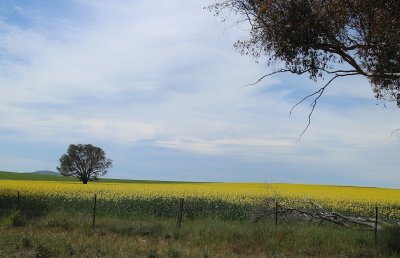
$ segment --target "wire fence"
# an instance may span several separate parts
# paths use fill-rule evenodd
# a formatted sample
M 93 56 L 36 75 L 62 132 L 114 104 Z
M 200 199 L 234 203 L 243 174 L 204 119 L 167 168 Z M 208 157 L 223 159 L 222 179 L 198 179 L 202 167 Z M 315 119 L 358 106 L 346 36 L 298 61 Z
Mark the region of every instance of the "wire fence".
M 96 194 L 96 210 L 99 215 L 120 215 L 133 216 L 140 215 L 170 217 L 175 217 L 177 213 L 178 205 L 180 198 L 173 197 L 169 198 L 165 197 L 140 198 L 136 197 L 119 198 L 114 200 L 102 198 L 101 194 Z M 52 211 L 62 211 L 86 213 L 91 213 L 95 196 L 91 198 L 77 198 L 61 196 L 42 196 L 11 192 L 7 194 L 0 195 L 0 209 L 19 209 L 28 213 L 42 213 Z M 237 204 L 219 200 L 208 200 L 200 198 L 186 198 L 185 203 L 184 216 L 190 218 L 208 217 L 222 219 L 244 220 L 249 218 L 253 205 L 249 204 Z
M 98 216 L 113 216 L 117 215 L 134 216 L 147 216 L 176 218 L 176 228 L 180 230 L 184 218 L 200 218 L 207 217 L 220 219 L 249 220 L 255 213 L 255 205 L 247 204 L 240 204 L 229 203 L 218 200 L 208 200 L 192 198 L 187 199 L 181 198 L 155 198 L 147 199 L 131 198 L 114 200 L 102 199 L 97 193 L 90 199 L 74 198 L 66 198 L 63 196 L 53 196 L 50 198 L 43 196 L 24 195 L 20 192 L 11 191 L 0 195 L 0 216 L 5 216 L 15 209 L 19 211 L 28 217 L 36 217 L 44 215 L 49 212 L 59 211 L 79 214 L 95 228 Z M 276 227 L 287 220 L 287 211 L 296 211 L 296 209 L 291 208 L 284 210 L 279 202 L 275 201 L 267 208 L 270 210 L 263 210 L 261 215 L 269 215 L 264 217 L 273 221 Z M 379 213 L 378 206 L 370 213 L 374 214 L 374 220 L 370 219 L 368 223 L 370 224 L 376 238 L 377 232 L 380 227 L 378 224 Z M 342 216 L 338 214 L 331 213 L 335 216 Z M 303 215 L 307 215 L 307 211 Z

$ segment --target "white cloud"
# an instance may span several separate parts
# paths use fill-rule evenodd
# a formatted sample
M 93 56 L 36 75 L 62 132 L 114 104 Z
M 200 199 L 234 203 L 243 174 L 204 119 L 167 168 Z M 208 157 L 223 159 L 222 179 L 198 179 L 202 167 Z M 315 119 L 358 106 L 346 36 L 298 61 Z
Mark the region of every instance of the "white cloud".
M 214 154 L 225 155 L 230 155 L 234 154 L 238 152 L 240 156 L 244 156 L 246 152 L 250 150 L 253 155 L 255 148 L 264 148 L 264 151 L 269 150 L 274 147 L 289 146 L 293 145 L 292 141 L 285 140 L 271 139 L 270 140 L 263 138 L 257 139 L 253 139 L 245 138 L 243 139 L 232 139 L 206 140 L 187 139 L 171 140 L 161 140 L 156 142 L 158 145 L 163 146 L 168 148 L 172 148 L 184 151 L 190 151 L 210 155 Z
M 232 47 L 232 42 L 246 35 L 246 30 L 222 25 L 210 14 L 201 8 L 209 3 L 182 1 L 76 1 L 72 2 L 88 12 L 89 18 L 84 22 L 66 17 L 52 25 L 48 32 L 45 25 L 27 28 L 4 22 L 0 24 L 0 85 L 0 129 L 9 133 L 0 140 L 22 142 L 36 141 L 66 144 L 79 141 L 104 141 L 118 147 L 136 146 L 145 141 L 150 145 L 189 153 L 231 157 L 248 161 L 288 163 L 308 165 L 313 163 L 340 168 L 339 164 L 355 165 L 351 158 L 371 155 L 378 146 L 384 153 L 393 149 L 390 132 L 398 127 L 399 111 L 390 108 L 385 110 L 375 107 L 367 81 L 359 79 L 340 80 L 330 87 L 320 101 L 312 117 L 312 124 L 300 142 L 296 144 L 296 139 L 307 123 L 308 108 L 306 104 L 298 106 L 290 119 L 289 111 L 296 102 L 318 86 L 303 78 L 282 76 L 268 78 L 255 86 L 241 87 L 256 80 L 267 68 L 239 55 Z M 357 163 L 361 171 L 371 161 Z M 340 106 L 342 98 L 349 99 L 346 106 Z
M 97 119 L 90 119 L 79 122 L 81 126 L 79 130 L 83 134 L 88 135 L 85 137 L 97 137 L 103 139 L 108 139 L 112 141 L 116 141 L 121 144 L 130 144 L 135 142 L 139 140 L 150 139 L 154 138 L 157 131 L 157 126 L 152 124 L 119 120 L 115 120 L 111 119 L 106 121 Z

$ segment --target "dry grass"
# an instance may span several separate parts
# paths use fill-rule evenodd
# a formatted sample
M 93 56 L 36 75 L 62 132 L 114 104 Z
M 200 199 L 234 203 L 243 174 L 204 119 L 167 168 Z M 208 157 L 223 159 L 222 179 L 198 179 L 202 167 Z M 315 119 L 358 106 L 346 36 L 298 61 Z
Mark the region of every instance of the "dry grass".
M 311 257 L 387 257 L 391 255 L 383 246 L 375 243 L 371 232 L 344 229 L 334 226 L 293 223 L 279 225 L 277 229 L 272 222 L 266 222 L 255 224 L 248 222 L 214 220 L 208 219 L 184 220 L 180 234 L 175 231 L 175 220 L 163 218 L 125 218 L 107 217 L 99 218 L 96 228 L 90 227 L 90 218 L 82 218 L 79 214 L 57 213 L 38 218 L 27 220 L 25 224 L 17 227 L 8 223 L 6 219 L 2 219 L 0 241 L 0 257 L 152 257 Z

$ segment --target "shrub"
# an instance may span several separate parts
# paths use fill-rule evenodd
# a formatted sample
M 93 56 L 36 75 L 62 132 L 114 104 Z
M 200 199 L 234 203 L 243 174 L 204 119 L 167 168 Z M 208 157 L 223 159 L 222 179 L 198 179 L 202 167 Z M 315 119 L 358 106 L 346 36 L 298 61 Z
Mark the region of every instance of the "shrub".
M 65 248 L 65 253 L 68 257 L 72 257 L 76 254 L 76 250 L 75 249 L 71 244 L 67 244 Z
M 44 245 L 40 243 L 36 246 L 35 253 L 35 257 L 38 258 L 48 258 L 53 257 L 53 253 L 49 250 L 49 248 Z
M 167 257 L 176 258 L 178 258 L 182 256 L 180 251 L 176 249 L 173 247 L 168 247 L 166 251 L 166 253 Z
M 50 227 L 56 227 L 61 228 L 66 230 L 74 228 L 74 221 L 65 215 L 54 214 L 53 216 L 50 216 L 46 219 L 45 224 Z
M 30 236 L 26 235 L 28 236 L 23 236 L 21 240 L 20 247 L 23 249 L 29 249 L 33 248 L 33 242 L 31 236 Z
M 147 257 L 150 258 L 158 258 L 158 255 L 156 250 L 154 249 L 150 249 L 152 250 L 149 250 Z
M 26 222 L 25 218 L 21 213 L 19 210 L 12 210 L 6 219 L 8 225 L 15 227 L 24 226 Z

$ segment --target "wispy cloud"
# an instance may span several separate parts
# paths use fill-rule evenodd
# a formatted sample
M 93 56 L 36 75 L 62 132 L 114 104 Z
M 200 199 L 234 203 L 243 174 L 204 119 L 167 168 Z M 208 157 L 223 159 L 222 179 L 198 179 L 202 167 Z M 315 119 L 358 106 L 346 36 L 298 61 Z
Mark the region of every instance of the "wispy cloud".
M 385 109 L 376 107 L 367 81 L 361 79 L 341 80 L 331 87 L 321 99 L 312 117 L 312 125 L 300 142 L 296 143 L 297 138 L 306 125 L 309 108 L 307 104 L 299 105 L 289 119 L 289 112 L 294 103 L 319 86 L 304 77 L 284 76 L 271 77 L 254 86 L 241 87 L 254 81 L 270 69 L 262 63 L 256 64 L 246 57 L 241 57 L 231 46 L 236 39 L 246 37 L 246 27 L 224 26 L 203 8 L 208 2 L 170 1 L 93 1 L 74 0 L 53 2 L 17 1 L 0 4 L 0 131 L 4 132 L 0 138 L 3 148 L 15 144 L 27 144 L 26 151 L 8 160 L 23 160 L 35 167 L 39 166 L 37 162 L 29 162 L 31 149 L 39 143 L 43 151 L 49 146 L 61 154 L 68 143 L 83 142 L 103 143 L 117 157 L 114 172 L 121 177 L 128 177 L 127 170 L 135 168 L 128 158 L 118 153 L 154 148 L 171 152 L 174 160 L 158 164 L 158 170 L 166 169 L 168 162 L 181 163 L 182 155 L 209 158 L 209 168 L 225 166 L 235 172 L 235 178 L 243 180 L 264 180 L 263 171 L 271 169 L 282 171 L 279 181 L 290 181 L 322 168 L 331 172 L 353 166 L 354 178 L 368 170 L 372 177 L 376 151 L 388 154 L 379 156 L 382 167 L 391 179 L 396 168 L 390 154 L 400 143 L 390 137 L 390 132 L 398 127 L 399 113 L 392 107 Z M 332 177 L 322 173 L 315 181 L 325 182 Z M 250 167 L 256 171 L 249 179 L 246 167 Z M 150 152 L 144 159 L 160 159 Z M 44 163 L 58 163 L 52 155 Z M 230 180 L 229 176 L 221 172 L 220 180 Z M 146 165 L 156 178 L 154 165 Z M 183 164 L 202 167 L 195 159 L 192 164 Z M 171 166 L 171 179 L 175 179 L 173 170 L 178 168 Z M 301 168 L 295 173 L 290 171 L 292 167 Z M 338 172 L 337 181 L 345 177 Z M 207 173 L 212 179 L 216 171 Z M 243 163 L 235 166 L 232 160 Z

